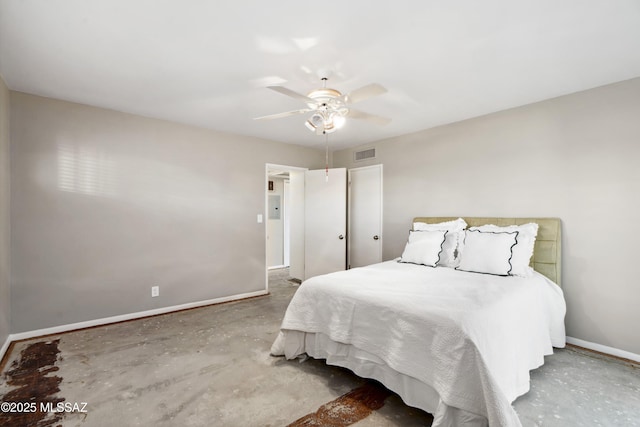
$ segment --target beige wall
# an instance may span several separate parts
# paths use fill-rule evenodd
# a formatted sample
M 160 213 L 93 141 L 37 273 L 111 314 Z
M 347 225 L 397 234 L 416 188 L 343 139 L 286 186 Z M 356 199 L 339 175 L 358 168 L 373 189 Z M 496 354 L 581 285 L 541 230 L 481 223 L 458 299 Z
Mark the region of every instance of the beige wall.
M 10 170 L 9 159 L 10 158 L 9 147 L 10 93 L 2 77 L 0 75 L 0 348 L 4 344 L 10 332 L 10 261 Z
M 413 216 L 507 216 L 560 217 L 563 222 L 563 285 L 568 305 L 566 323 L 568 336 L 640 355 L 640 336 L 637 331 L 640 320 L 640 288 L 636 270 L 638 263 L 637 237 L 639 233 L 640 199 L 640 78 L 375 143 L 377 160 L 353 163 L 353 149 L 334 153 L 334 166 L 353 167 L 384 163 L 384 259 L 400 256 Z
M 12 194 L 12 329 L 14 333 L 263 290 L 265 286 L 265 223 L 257 224 L 257 213 L 265 214 L 265 163 L 320 167 L 324 164 L 324 152 L 263 140 L 220 133 L 87 106 L 11 92 Z M 151 285 L 160 285 L 160 297 L 150 298 Z

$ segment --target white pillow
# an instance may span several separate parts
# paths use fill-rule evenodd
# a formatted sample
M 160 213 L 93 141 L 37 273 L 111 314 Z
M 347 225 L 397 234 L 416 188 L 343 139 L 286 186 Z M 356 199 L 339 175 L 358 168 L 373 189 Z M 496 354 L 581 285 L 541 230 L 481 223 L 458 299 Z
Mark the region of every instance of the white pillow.
M 440 256 L 447 231 L 442 230 L 438 231 L 411 231 L 406 245 L 400 260 L 400 262 L 417 264 L 435 267 L 440 259 Z
M 512 250 L 513 255 L 511 260 L 512 268 L 511 275 L 526 277 L 531 277 L 533 274 L 533 269 L 529 266 L 531 258 L 533 255 L 535 242 L 538 230 L 538 224 L 534 223 L 529 223 L 521 225 L 497 226 L 492 224 L 475 227 L 471 227 L 470 230 L 474 230 L 498 232 L 510 232 L 517 231 L 518 233 L 516 246 Z
M 517 244 L 518 231 L 508 232 L 485 232 L 477 230 L 468 230 L 465 232 L 464 245 L 461 253 L 459 266 L 455 269 L 466 271 L 504 276 L 508 276 L 512 269 L 511 261 L 512 255 L 512 248 Z
M 464 230 L 468 224 L 461 218 L 456 219 L 456 220 L 433 224 L 428 224 L 420 222 L 413 222 L 413 231 L 437 231 L 444 230 L 448 231 L 445 240 L 442 253 L 438 265 L 448 267 L 456 267 L 459 262 L 456 251 L 464 235 Z

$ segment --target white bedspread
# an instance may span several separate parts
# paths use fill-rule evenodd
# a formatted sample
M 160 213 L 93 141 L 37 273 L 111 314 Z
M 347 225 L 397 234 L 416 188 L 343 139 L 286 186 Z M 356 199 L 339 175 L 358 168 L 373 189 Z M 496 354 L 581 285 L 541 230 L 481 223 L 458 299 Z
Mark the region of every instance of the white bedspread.
M 445 405 L 488 418 L 489 426 L 521 426 L 511 402 L 529 390 L 529 371 L 543 364 L 545 355 L 552 354 L 552 346 L 561 347 L 565 345 L 564 317 L 565 304 L 561 289 L 537 272 L 532 278 L 502 277 L 457 271 L 450 268 L 433 268 L 389 261 L 370 266 L 311 278 L 302 284 L 291 301 L 284 318 L 279 336 L 272 348 L 272 353 L 294 358 L 305 351 L 303 346 L 285 346 L 289 331 L 293 339 L 302 332 L 328 336 L 329 340 L 351 346 L 376 356 L 395 371 L 429 385 L 435 390 Z

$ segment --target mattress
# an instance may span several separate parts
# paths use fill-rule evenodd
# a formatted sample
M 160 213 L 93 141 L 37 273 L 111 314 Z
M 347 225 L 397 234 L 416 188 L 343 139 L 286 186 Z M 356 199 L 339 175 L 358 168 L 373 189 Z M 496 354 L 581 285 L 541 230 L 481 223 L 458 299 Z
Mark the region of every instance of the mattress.
M 493 276 L 440 267 L 434 268 L 388 261 L 383 263 L 315 277 L 304 282 L 293 297 L 287 310 L 278 337 L 272 347 L 272 354 L 293 358 L 306 354 L 352 370 L 360 376 L 377 379 L 399 395 L 406 403 L 434 414 L 434 426 L 459 425 L 519 426 L 520 422 L 510 403 L 529 390 L 529 371 L 543 365 L 544 357 L 565 344 L 564 318 L 565 304 L 561 288 L 537 272 L 531 278 Z

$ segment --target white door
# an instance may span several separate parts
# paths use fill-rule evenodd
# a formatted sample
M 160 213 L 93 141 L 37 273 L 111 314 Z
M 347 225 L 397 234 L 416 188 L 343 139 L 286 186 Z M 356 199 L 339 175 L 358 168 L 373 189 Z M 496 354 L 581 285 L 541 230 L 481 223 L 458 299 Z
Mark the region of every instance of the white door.
M 305 171 L 305 279 L 318 275 L 346 269 L 346 247 L 347 199 L 346 168 L 338 168 L 328 170 L 328 180 L 325 170 Z
M 349 169 L 349 255 L 348 260 L 349 268 L 359 267 L 380 262 L 382 262 L 382 164 L 366 167 Z

